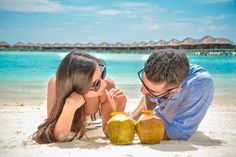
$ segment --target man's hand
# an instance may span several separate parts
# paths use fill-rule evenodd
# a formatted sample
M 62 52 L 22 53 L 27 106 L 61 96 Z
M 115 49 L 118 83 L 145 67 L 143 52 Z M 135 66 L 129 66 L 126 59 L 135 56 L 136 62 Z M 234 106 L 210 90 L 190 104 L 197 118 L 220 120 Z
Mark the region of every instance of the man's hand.
M 156 107 L 156 103 L 151 101 L 150 102 L 150 97 L 147 95 L 144 96 L 145 100 L 145 106 L 146 104 L 145 109 L 148 110 L 152 110 Z

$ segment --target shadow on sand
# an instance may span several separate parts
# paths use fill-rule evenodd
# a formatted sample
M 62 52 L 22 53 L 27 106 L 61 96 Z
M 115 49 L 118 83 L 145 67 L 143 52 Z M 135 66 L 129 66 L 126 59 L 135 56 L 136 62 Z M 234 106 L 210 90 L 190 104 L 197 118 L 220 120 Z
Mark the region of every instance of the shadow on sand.
M 142 145 L 143 147 L 147 147 L 155 150 L 162 151 L 175 151 L 179 152 L 190 151 L 194 151 L 198 150 L 197 146 L 219 146 L 223 143 L 225 143 L 226 142 L 217 139 L 213 139 L 206 135 L 202 132 L 198 131 L 187 141 L 176 141 L 178 140 L 163 141 L 159 144 L 151 145 L 147 145 L 141 144 L 137 136 L 135 136 L 135 138 L 132 144 L 130 145 L 126 145 L 124 146 Z M 63 149 L 70 149 L 74 148 L 85 149 L 97 149 L 103 147 L 105 147 L 111 144 L 109 140 L 105 137 L 100 135 L 102 134 L 101 130 L 98 129 L 90 131 L 87 134 L 88 138 L 84 137 L 80 140 L 75 140 L 71 142 L 56 143 L 50 144 L 50 146 L 54 147 L 59 147 Z M 116 146 L 118 145 L 113 145 Z
M 105 137 L 102 134 L 102 129 L 100 128 L 96 129 L 87 131 L 85 135 L 82 139 L 78 140 L 74 140 L 70 142 L 66 142 L 56 143 L 50 144 L 50 146 L 54 147 L 59 147 L 63 149 L 70 149 L 74 148 L 87 149 L 95 149 L 103 147 L 108 145 L 109 144 L 109 140 Z
M 223 143 L 225 143 L 226 142 L 217 139 L 213 139 L 208 136 L 207 136 L 202 132 L 198 131 L 187 141 L 179 141 L 175 140 L 169 141 L 163 141 L 159 144 L 153 145 L 147 145 L 149 148 L 161 151 L 176 151 L 180 152 L 187 151 L 194 151 L 199 149 L 195 146 L 219 146 Z

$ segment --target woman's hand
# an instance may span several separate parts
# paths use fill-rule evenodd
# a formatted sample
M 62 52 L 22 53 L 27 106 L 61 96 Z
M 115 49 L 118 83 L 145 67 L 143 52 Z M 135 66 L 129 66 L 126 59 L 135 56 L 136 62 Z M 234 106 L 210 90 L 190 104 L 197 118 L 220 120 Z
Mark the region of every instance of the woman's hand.
M 124 111 L 126 105 L 127 99 L 123 92 L 118 89 L 112 88 L 109 92 L 108 90 L 107 96 L 108 94 L 108 98 L 111 103 L 111 105 L 113 105 L 115 111 Z
M 77 109 L 82 106 L 85 102 L 85 100 L 83 96 L 75 92 L 73 92 L 70 96 L 66 98 L 66 100 L 65 105 L 70 108 Z

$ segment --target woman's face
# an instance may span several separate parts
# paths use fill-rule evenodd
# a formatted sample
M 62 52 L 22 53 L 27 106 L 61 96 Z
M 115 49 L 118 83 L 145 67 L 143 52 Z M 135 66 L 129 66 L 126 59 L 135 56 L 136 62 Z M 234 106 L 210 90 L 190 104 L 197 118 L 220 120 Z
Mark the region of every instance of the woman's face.
M 101 77 L 101 72 L 102 74 L 101 68 L 100 70 L 99 65 L 97 65 L 92 80 L 92 86 L 90 90 L 87 94 L 84 95 L 87 97 L 95 97 L 100 96 L 106 93 L 105 92 L 105 91 L 107 84 Z

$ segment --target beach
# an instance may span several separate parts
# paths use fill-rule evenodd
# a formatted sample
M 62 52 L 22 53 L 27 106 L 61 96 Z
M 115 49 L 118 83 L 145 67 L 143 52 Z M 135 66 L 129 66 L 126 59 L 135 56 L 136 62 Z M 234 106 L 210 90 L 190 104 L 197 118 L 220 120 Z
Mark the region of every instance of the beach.
M 150 145 L 141 144 L 136 134 L 133 144 L 123 146 L 111 144 L 109 140 L 102 134 L 101 128 L 93 130 L 88 130 L 86 134 L 88 138 L 85 137 L 81 140 L 65 143 L 57 143 L 40 145 L 31 140 L 31 136 L 36 130 L 37 126 L 43 122 L 47 115 L 46 107 L 47 89 L 47 82 L 55 73 L 59 63 L 66 53 L 36 52 L 2 52 L 0 58 L 0 89 L 0 121 L 1 125 L 0 130 L 0 156 L 8 157 L 21 156 L 68 156 L 143 156 L 147 155 L 178 156 L 225 156 L 230 157 L 236 156 L 236 123 L 234 120 L 236 116 L 236 102 L 234 94 L 236 90 L 235 80 L 236 58 L 228 56 L 211 56 L 207 57 L 199 56 L 189 56 L 190 62 L 195 63 L 204 67 L 209 70 L 213 77 L 215 85 L 215 92 L 212 104 L 197 131 L 189 141 L 162 141 L 160 144 Z M 93 53 L 93 55 L 106 61 L 107 67 L 107 75 L 111 77 L 116 83 L 116 87 L 122 90 L 126 95 L 128 100 L 126 107 L 127 112 L 133 111 L 138 104 L 142 96 L 140 89 L 141 83 L 137 76 L 137 73 L 143 65 L 148 56 L 147 54 L 115 54 L 109 53 Z
M 43 156 L 47 157 L 52 156 L 124 156 L 144 156 L 148 154 L 167 156 L 225 156 L 230 157 L 236 156 L 236 122 L 234 121 L 236 114 L 236 108 L 235 104 L 224 106 L 226 105 L 212 105 L 202 122 L 197 132 L 193 135 L 191 139 L 187 141 L 163 141 L 159 144 L 151 145 L 147 145 L 141 144 L 136 134 L 132 145 L 113 145 L 102 133 L 101 128 L 93 130 L 88 130 L 86 134 L 88 138 L 84 137 L 80 140 L 76 140 L 71 142 L 47 144 L 40 145 L 31 140 L 31 134 L 35 131 L 37 126 L 46 118 L 46 103 L 38 105 L 26 105 L 22 104 L 13 106 L 11 105 L 1 105 L 0 110 L 1 120 L 0 118 L 1 127 L 0 134 L 1 138 L 0 151 L 0 156 L 8 157 L 19 156 Z M 135 108 L 130 104 L 126 104 L 130 109 Z

